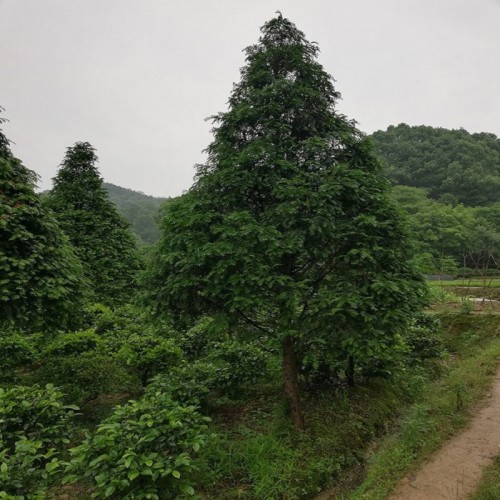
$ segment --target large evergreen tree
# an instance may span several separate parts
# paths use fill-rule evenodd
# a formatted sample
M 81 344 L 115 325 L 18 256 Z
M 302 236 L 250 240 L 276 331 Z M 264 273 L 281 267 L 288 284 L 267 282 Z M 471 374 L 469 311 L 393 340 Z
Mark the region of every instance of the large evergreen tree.
M 98 159 L 92 146 L 85 142 L 79 142 L 68 149 L 64 160 L 54 180 L 54 186 L 48 199 L 49 204 L 56 214 L 60 225 L 71 241 L 84 267 L 84 273 L 91 286 L 93 299 L 108 304 L 115 304 L 128 298 L 134 290 L 133 285 L 139 262 L 135 240 L 128 228 L 128 224 L 117 212 L 115 207 L 108 197 L 96 165 Z
M 0 328 L 13 327 L 27 331 L 37 331 L 51 329 L 62 329 L 72 326 L 78 318 L 80 310 L 84 285 L 82 278 L 82 268 L 71 247 L 67 238 L 58 226 L 53 213 L 43 203 L 39 195 L 34 192 L 36 174 L 25 167 L 10 151 L 9 142 L 0 130 Z
M 263 26 L 259 43 L 247 49 L 247 64 L 241 71 L 241 81 L 235 85 L 229 101 L 229 110 L 215 117 L 214 141 L 208 148 L 208 162 L 199 167 L 197 181 L 190 191 L 167 206 L 163 224 L 164 233 L 150 276 L 153 298 L 160 312 L 165 311 L 182 321 L 209 312 L 222 314 L 264 332 L 282 345 L 285 392 L 296 428 L 304 428 L 299 395 L 297 354 L 317 341 L 353 360 L 366 360 L 387 355 L 398 340 L 398 333 L 424 296 L 422 280 L 412 267 L 404 228 L 398 214 L 388 198 L 386 185 L 379 175 L 380 168 L 368 142 L 349 120 L 334 110 L 339 95 L 334 89 L 331 78 L 316 61 L 318 50 L 291 22 L 280 15 Z

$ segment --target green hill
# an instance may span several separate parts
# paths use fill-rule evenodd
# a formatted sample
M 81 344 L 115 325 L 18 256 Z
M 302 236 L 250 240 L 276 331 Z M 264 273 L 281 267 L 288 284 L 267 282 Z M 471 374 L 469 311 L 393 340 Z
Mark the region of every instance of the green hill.
M 390 177 L 396 184 L 426 189 L 430 198 L 453 204 L 462 203 L 467 206 L 484 206 L 500 201 L 500 139 L 490 133 L 470 133 L 465 130 L 451 130 L 426 126 L 410 126 L 403 123 L 396 126 L 391 126 L 385 131 L 378 131 L 371 135 L 380 157 L 385 164 Z
M 155 243 L 159 239 L 160 233 L 158 224 L 159 216 L 159 207 L 169 198 L 162 198 L 150 196 L 140 192 L 120 187 L 110 183 L 104 183 L 104 187 L 107 189 L 111 201 L 116 204 L 119 213 L 125 217 L 131 224 L 131 229 L 139 238 L 142 243 L 147 244 Z

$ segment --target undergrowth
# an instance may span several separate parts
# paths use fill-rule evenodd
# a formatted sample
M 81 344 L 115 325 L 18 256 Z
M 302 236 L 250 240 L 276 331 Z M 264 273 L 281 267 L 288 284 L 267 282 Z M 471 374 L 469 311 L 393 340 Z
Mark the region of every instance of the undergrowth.
M 373 380 L 365 385 L 353 388 L 342 386 L 304 394 L 305 417 L 308 424 L 306 432 L 298 433 L 292 429 L 285 415 L 279 393 L 271 394 L 261 400 L 259 405 L 248 408 L 248 400 L 226 402 L 220 416 L 214 409 L 211 442 L 200 452 L 198 473 L 199 481 L 203 486 L 199 492 L 203 498 L 234 499 L 289 499 L 312 498 L 326 485 L 331 483 L 347 468 L 363 461 L 364 449 L 373 438 L 385 432 L 389 420 L 421 391 L 426 379 L 425 375 L 407 372 L 399 375 L 397 380 Z M 226 422 L 229 413 L 232 421 Z

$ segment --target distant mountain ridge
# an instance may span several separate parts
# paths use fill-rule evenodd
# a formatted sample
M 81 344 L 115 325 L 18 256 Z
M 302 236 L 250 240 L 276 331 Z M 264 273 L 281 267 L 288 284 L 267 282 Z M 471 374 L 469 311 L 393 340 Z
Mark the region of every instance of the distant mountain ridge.
M 110 199 L 117 207 L 118 212 L 129 221 L 132 230 L 138 237 L 140 243 L 145 244 L 152 244 L 158 241 L 160 236 L 159 221 L 159 208 L 170 198 L 156 197 L 148 195 L 141 192 L 125 188 L 109 183 L 104 182 L 103 185 L 107 191 Z

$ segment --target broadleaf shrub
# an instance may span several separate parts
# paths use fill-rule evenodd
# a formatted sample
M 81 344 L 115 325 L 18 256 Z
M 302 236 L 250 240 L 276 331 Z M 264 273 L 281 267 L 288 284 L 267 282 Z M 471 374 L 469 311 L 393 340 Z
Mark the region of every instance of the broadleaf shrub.
M 444 355 L 445 350 L 441 339 L 439 333 L 440 322 L 436 317 L 431 314 L 421 313 L 415 319 L 406 332 L 405 337 L 405 342 L 409 349 L 408 358 L 408 362 L 411 366 L 416 363 L 421 362 L 427 359 L 440 358 Z
M 36 358 L 34 344 L 32 340 L 32 336 L 24 335 L 13 332 L 0 332 L 0 375 L 3 377 L 13 378 L 14 374 L 13 372 L 16 368 L 30 364 Z
M 31 499 L 46 498 L 44 491 L 50 474 L 60 469 L 59 451 L 68 444 L 73 432 L 73 419 L 78 408 L 62 404 L 63 393 L 49 384 L 45 388 L 35 385 L 31 387 L 18 386 L 5 390 L 0 388 L 0 498 L 25 498 L 25 494 Z
M 182 406 L 160 391 L 151 390 L 151 385 L 144 397 L 137 401 L 131 400 L 126 405 L 116 407 L 113 414 L 100 424 L 93 434 L 89 434 L 81 445 L 71 450 L 72 460 L 66 466 L 66 474 L 63 483 L 75 482 L 84 477 L 93 484 L 95 497 L 100 498 L 118 497 L 124 499 L 159 499 L 161 492 L 162 497 L 174 498 L 178 495 L 189 495 L 195 492 L 189 480 L 189 474 L 193 467 L 194 455 L 205 442 L 206 418 L 200 415 L 195 406 Z
M 53 382 L 62 388 L 65 394 L 65 400 L 76 403 L 81 406 L 96 399 L 103 394 L 124 393 L 136 393 L 140 386 L 137 378 L 129 374 L 124 366 L 108 355 L 97 350 L 93 350 L 82 353 L 66 356 L 55 356 L 47 357 L 42 364 L 34 374 L 35 380 L 41 383 Z

